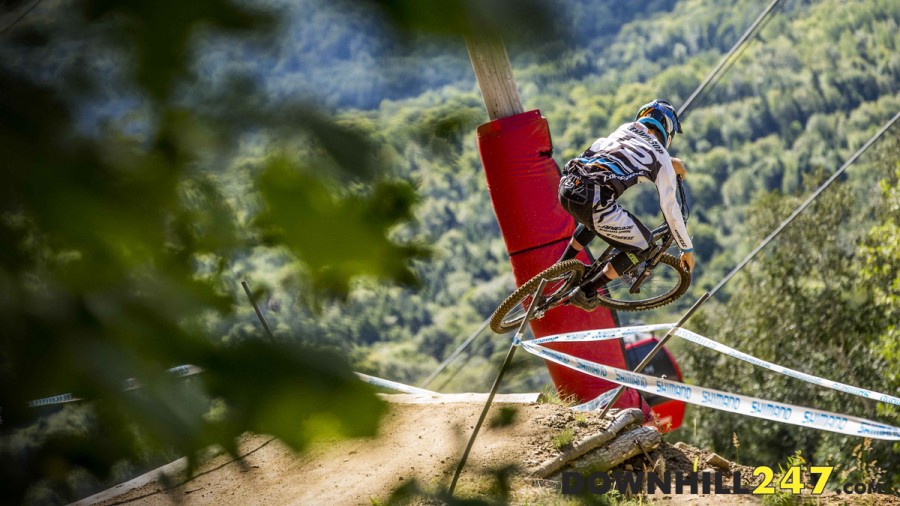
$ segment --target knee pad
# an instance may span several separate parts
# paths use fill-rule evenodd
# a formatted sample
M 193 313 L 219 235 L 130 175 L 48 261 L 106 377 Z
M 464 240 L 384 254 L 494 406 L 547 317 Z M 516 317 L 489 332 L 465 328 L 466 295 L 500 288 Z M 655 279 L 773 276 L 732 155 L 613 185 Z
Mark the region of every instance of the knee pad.
M 595 238 L 597 234 L 588 227 L 583 224 L 579 224 L 574 233 L 573 237 L 581 246 L 586 246 Z

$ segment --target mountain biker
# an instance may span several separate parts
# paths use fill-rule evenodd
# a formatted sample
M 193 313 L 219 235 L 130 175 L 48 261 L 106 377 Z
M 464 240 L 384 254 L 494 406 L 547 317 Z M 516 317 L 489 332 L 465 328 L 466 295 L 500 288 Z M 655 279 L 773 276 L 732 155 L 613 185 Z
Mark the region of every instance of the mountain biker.
M 675 109 L 668 101 L 655 100 L 639 108 L 633 122 L 623 124 L 607 137 L 598 139 L 579 157 L 571 160 L 565 165 L 559 187 L 559 199 L 562 206 L 580 224 L 561 260 L 574 258 L 597 234 L 620 251 L 606 266 L 598 278 L 572 294 L 569 302 L 587 311 L 593 311 L 599 304 L 597 292 L 601 287 L 650 255 L 652 251 L 650 230 L 616 201 L 630 187 L 642 182 L 652 182 L 657 186 L 661 210 L 677 245 L 681 250 L 680 262 L 688 272 L 692 271 L 695 263 L 691 241 L 676 198 L 676 174 L 685 177 L 685 168 L 680 159 L 670 157 L 668 150 L 675 133 L 683 133 Z

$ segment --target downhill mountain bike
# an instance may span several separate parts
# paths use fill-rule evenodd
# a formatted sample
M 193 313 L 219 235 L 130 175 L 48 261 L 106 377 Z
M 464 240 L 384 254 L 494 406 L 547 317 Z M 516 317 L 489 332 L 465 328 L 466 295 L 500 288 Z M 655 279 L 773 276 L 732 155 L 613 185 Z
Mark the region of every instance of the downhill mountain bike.
M 598 294 L 600 305 L 610 309 L 626 311 L 641 311 L 656 308 L 672 302 L 684 294 L 690 285 L 691 274 L 682 267 L 680 260 L 667 252 L 674 242 L 668 224 L 664 223 L 652 232 L 651 249 L 649 255 L 603 287 Z M 503 301 L 491 316 L 490 326 L 495 333 L 504 333 L 516 329 L 520 324 L 533 300 L 535 305 L 531 320 L 540 319 L 552 309 L 567 304 L 573 291 L 598 277 L 605 266 L 619 251 L 611 245 L 588 266 L 576 259 L 559 261 L 522 285 Z M 687 223 L 689 210 L 686 202 L 682 180 L 679 175 L 677 185 L 682 215 Z M 548 280 L 540 294 L 534 294 L 542 279 Z

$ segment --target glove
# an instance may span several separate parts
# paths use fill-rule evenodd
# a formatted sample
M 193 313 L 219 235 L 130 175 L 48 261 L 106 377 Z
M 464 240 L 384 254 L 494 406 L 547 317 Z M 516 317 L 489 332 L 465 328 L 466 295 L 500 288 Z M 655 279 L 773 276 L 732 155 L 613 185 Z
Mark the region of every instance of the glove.
M 681 265 L 688 271 L 686 272 L 692 272 L 694 268 L 695 262 L 693 252 L 682 252 L 680 258 Z
M 686 178 L 686 169 L 682 161 L 678 158 L 671 158 L 672 164 L 676 174 L 682 177 L 682 178 Z

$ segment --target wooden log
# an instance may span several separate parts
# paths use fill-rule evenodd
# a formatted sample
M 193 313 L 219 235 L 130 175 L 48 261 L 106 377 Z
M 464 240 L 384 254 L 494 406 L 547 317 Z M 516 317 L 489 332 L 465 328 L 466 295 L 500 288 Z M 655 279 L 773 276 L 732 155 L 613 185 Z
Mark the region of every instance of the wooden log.
M 535 477 L 544 478 L 553 474 L 566 465 L 600 446 L 617 438 L 619 433 L 642 424 L 644 420 L 643 412 L 636 408 L 619 411 L 606 430 L 576 443 L 568 450 L 556 457 L 549 459 L 538 466 L 529 470 L 529 474 Z
M 619 435 L 607 444 L 595 449 L 573 463 L 572 467 L 576 470 L 587 469 L 594 471 L 607 471 L 619 465 L 625 461 L 633 457 L 657 448 L 661 442 L 661 436 L 657 429 L 650 427 L 639 427 Z
M 524 111 L 518 91 L 513 77 L 511 64 L 505 46 L 499 37 L 482 33 L 466 35 L 465 39 L 468 52 L 489 118 L 494 120 L 515 115 Z

